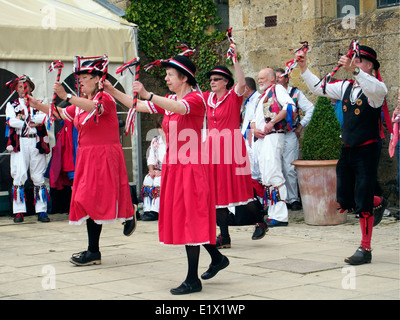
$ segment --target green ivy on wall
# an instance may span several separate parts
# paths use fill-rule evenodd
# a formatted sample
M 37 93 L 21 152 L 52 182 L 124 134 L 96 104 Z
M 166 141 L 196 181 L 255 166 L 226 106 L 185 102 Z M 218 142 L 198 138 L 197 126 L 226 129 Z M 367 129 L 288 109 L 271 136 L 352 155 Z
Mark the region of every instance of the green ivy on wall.
M 159 0 L 133 0 L 130 7 L 127 11 L 126 19 L 138 25 L 139 29 L 139 48 L 150 60 L 165 59 L 169 58 L 181 52 L 180 49 L 175 48 L 178 40 L 197 50 L 191 58 L 197 67 L 196 78 L 202 89 L 208 89 L 209 85 L 205 74 L 224 58 L 217 53 L 217 47 L 225 38 L 225 34 L 218 31 L 209 32 L 211 27 L 221 22 L 220 18 L 216 16 L 216 6 L 213 0 L 191 0 L 181 1 Z M 163 78 L 164 71 L 159 68 L 152 68 L 152 73 L 157 75 Z

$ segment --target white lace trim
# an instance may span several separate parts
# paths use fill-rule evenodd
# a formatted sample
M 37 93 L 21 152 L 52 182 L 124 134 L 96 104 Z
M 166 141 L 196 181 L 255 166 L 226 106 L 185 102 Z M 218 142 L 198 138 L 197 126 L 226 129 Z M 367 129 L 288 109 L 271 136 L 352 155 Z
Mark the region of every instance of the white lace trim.
M 133 219 L 133 217 L 127 219 L 125 218 L 119 218 L 104 220 L 95 220 L 93 221 L 97 224 L 109 224 L 114 223 L 118 221 L 123 222 L 128 221 Z M 69 224 L 72 225 L 80 225 L 88 219 L 91 217 L 88 215 L 84 217 L 77 221 L 71 221 L 70 219 Z
M 210 241 L 199 243 L 194 243 L 178 244 L 167 244 L 163 242 L 160 241 L 160 244 L 168 246 L 184 245 L 191 246 L 199 246 L 207 244 L 210 244 Z
M 254 198 L 252 198 L 245 201 L 239 202 L 227 204 L 228 205 L 216 205 L 216 209 L 225 208 L 233 206 L 236 206 L 245 205 L 254 200 Z

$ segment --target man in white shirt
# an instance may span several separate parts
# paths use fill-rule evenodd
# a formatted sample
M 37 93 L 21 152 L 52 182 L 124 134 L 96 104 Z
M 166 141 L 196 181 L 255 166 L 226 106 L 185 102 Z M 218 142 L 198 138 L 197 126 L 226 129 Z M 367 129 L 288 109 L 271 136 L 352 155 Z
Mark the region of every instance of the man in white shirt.
M 291 163 L 299 158 L 299 138 L 302 131 L 308 124 L 310 122 L 314 107 L 313 103 L 309 101 L 302 91 L 295 87 L 291 87 L 289 84 L 289 75 L 282 76 L 286 72 L 280 68 L 275 70 L 276 74 L 276 82 L 282 85 L 287 91 L 295 103 L 297 110 L 302 110 L 305 116 L 300 119 L 300 115 L 294 121 L 293 130 L 285 132 L 285 145 L 282 157 L 282 166 L 284 177 L 286 181 L 287 195 L 286 203 L 289 209 L 294 210 L 299 210 L 303 207 L 300 202 L 297 178 L 297 174 L 295 168 Z
M 287 196 L 287 192 L 282 171 L 282 155 L 284 147 L 285 137 L 285 133 L 287 129 L 287 114 L 295 111 L 295 104 L 283 86 L 276 84 L 276 76 L 274 70 L 270 68 L 260 70 L 258 77 L 258 81 L 260 89 L 263 93 L 256 108 L 256 112 L 254 121 L 255 125 L 255 135 L 258 139 L 257 144 L 259 167 L 261 175 L 261 181 L 265 188 L 266 198 L 268 202 L 268 215 L 269 219 L 267 223 L 268 227 L 284 226 L 288 226 L 288 213 L 285 201 Z
M 342 100 L 343 106 L 343 129 L 342 133 L 343 145 L 339 161 L 337 165 L 337 199 L 342 211 L 355 208 L 355 213 L 359 215 L 362 237 L 360 246 L 352 256 L 344 259 L 346 263 L 357 265 L 371 262 L 371 240 L 374 221 L 373 211 L 374 201 L 374 188 L 377 176 L 378 158 L 378 143 L 381 126 L 381 110 L 387 91 L 386 85 L 379 79 L 379 64 L 376 53 L 372 48 L 365 46 L 359 46 L 360 56 L 355 58 L 353 64 L 349 57 L 343 55 L 338 63 L 344 69 L 352 73 L 355 80 L 342 80 L 326 83 L 325 88 L 326 96 L 332 99 Z M 306 56 L 305 52 L 297 52 L 298 64 L 301 70 L 301 75 L 311 92 L 318 95 L 324 95 L 323 87 L 318 77 L 313 74 L 307 67 Z M 376 77 L 372 76 L 374 70 Z
M 47 213 L 47 202 L 49 199 L 48 191 L 45 185 L 45 180 L 44 176 L 46 169 L 46 154 L 49 153 L 48 137 L 46 128 L 44 124 L 46 114 L 31 107 L 26 105 L 24 100 L 25 94 L 25 84 L 29 95 L 35 88 L 34 83 L 26 76 L 17 81 L 11 83 L 11 90 L 15 89 L 18 94 L 18 99 L 8 102 L 6 108 L 6 119 L 9 130 L 9 139 L 7 145 L 7 149 L 11 154 L 10 159 L 11 175 L 13 179 L 12 195 L 13 203 L 14 223 L 23 222 L 26 211 L 26 206 L 24 185 L 27 179 L 29 170 L 32 181 L 34 185 L 34 196 L 35 210 L 38 215 L 38 220 L 42 222 L 50 222 Z
M 258 101 L 258 100 L 261 95 L 256 88 L 256 84 L 254 79 L 249 77 L 245 77 L 246 85 L 246 90 L 244 96 L 245 99 L 243 112 L 242 113 L 243 121 L 241 129 L 242 134 L 244 137 L 246 146 L 250 161 L 251 169 L 251 173 L 252 179 L 256 180 L 260 180 L 260 174 L 258 165 L 258 161 L 256 155 L 257 154 L 256 147 L 254 143 L 254 135 L 250 127 L 252 121 L 255 117 L 255 111 Z

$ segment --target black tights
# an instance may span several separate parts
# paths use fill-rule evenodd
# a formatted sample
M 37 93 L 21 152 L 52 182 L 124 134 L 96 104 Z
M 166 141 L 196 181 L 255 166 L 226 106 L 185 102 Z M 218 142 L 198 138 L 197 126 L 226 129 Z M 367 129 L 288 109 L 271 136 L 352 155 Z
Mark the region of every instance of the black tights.
M 188 265 L 188 272 L 185 281 L 189 283 L 193 283 L 198 280 L 198 269 L 200 250 L 200 246 L 195 246 L 185 245 L 186 250 Z M 208 245 L 203 245 L 204 247 L 210 255 L 211 259 L 211 265 L 215 265 L 221 262 L 222 255 L 219 251 L 215 245 L 211 245 L 207 244 Z
M 218 208 L 220 209 L 216 209 L 216 213 L 217 225 L 219 226 L 221 235 L 223 237 L 229 237 L 228 220 L 229 216 L 229 212 L 228 208 Z M 256 222 L 261 223 L 264 223 L 263 216 L 260 206 L 261 206 L 258 201 L 251 201 L 245 205 L 246 211 L 253 216 L 253 220 Z
M 220 209 L 216 209 L 216 217 L 217 225 L 219 226 L 221 235 L 223 238 L 229 237 L 228 222 L 229 212 L 228 208 L 218 208 Z
M 88 250 L 93 253 L 95 253 L 99 252 L 99 244 L 100 236 L 102 229 L 102 225 L 96 223 L 90 218 L 86 220 L 87 231 L 88 233 Z

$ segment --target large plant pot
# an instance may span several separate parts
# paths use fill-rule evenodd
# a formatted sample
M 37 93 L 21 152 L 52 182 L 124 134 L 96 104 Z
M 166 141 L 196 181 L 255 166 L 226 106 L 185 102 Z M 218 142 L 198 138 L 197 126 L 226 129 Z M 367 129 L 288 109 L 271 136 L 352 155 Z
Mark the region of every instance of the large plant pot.
M 333 225 L 342 224 L 347 221 L 347 214 L 339 214 L 337 211 L 338 205 L 336 199 L 336 165 L 338 160 L 314 160 L 310 161 L 306 160 L 296 160 L 291 164 L 295 165 L 297 173 L 299 188 L 301 196 L 305 223 L 312 225 Z

